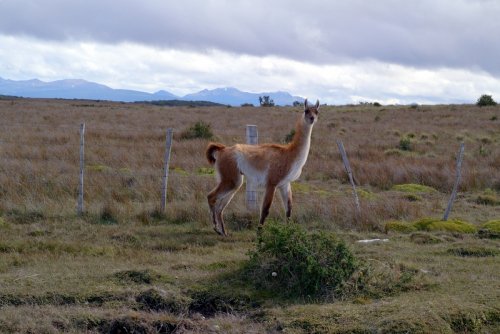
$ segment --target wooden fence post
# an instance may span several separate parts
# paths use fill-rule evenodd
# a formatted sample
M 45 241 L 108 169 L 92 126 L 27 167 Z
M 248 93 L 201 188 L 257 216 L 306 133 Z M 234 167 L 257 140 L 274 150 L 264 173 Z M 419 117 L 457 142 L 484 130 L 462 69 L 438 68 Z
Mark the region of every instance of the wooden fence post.
M 465 146 L 465 143 L 462 143 L 461 146 L 458 159 L 456 174 L 456 178 L 454 186 L 449 203 L 447 207 L 443 221 L 447 221 L 451 208 L 457 189 L 459 180 L 460 171 L 462 159 Z
M 258 198 L 258 192 L 253 187 L 250 183 L 248 178 L 246 178 L 246 199 L 245 203 L 247 208 L 252 210 L 257 208 Z M 256 125 L 246 125 L 246 139 L 248 145 L 258 145 L 258 134 Z
M 165 157 L 164 168 L 163 181 L 162 186 L 162 190 L 161 207 L 165 213 L 166 210 L 167 188 L 168 173 L 169 171 L 169 163 L 171 147 L 172 137 L 172 132 L 173 130 L 174 129 L 170 128 L 167 130 L 166 141 Z
M 360 217 L 361 213 L 360 207 L 357 195 L 353 178 L 349 164 L 347 158 L 342 142 L 343 141 L 336 141 L 343 159 L 344 164 L 346 168 L 348 174 L 353 190 L 356 205 L 358 214 L 358 218 Z
M 82 124 L 81 125 L 81 136 L 80 157 L 80 162 L 79 183 L 79 189 L 78 208 L 78 215 L 81 215 L 83 212 L 83 180 L 84 158 L 84 141 L 85 123 L 84 123 Z

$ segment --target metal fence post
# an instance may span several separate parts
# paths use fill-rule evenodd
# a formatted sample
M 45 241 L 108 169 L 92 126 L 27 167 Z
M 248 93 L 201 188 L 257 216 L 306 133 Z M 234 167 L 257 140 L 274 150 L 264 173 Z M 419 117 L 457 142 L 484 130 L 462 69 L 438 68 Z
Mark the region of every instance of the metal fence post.
M 171 147 L 172 137 L 172 132 L 173 130 L 174 129 L 170 128 L 167 130 L 166 141 L 165 157 L 163 178 L 162 189 L 161 207 L 165 213 L 166 210 L 167 188 L 168 173 L 169 169 L 169 163 Z
M 344 164 L 346 168 L 348 174 L 353 190 L 356 205 L 358 214 L 358 217 L 360 217 L 361 213 L 360 207 L 357 195 L 353 178 L 349 164 L 347 158 L 342 142 L 343 141 L 336 141 L 343 159 Z
M 81 215 L 83 212 L 83 181 L 84 159 L 84 141 L 85 123 L 84 123 L 82 124 L 81 125 L 81 135 L 80 156 L 80 162 L 79 183 L 79 189 L 78 208 L 78 215 Z
M 465 146 L 465 143 L 462 143 L 461 146 L 458 159 L 456 174 L 456 178 L 454 186 L 449 203 L 447 207 L 443 221 L 447 221 L 451 208 L 457 189 L 459 181 L 460 170 L 461 166 L 462 159 Z

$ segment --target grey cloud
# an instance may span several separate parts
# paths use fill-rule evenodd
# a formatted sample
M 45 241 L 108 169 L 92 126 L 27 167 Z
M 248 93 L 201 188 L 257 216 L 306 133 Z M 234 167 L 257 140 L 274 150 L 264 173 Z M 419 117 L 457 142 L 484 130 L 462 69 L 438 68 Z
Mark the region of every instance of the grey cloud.
M 25 35 L 48 40 L 95 41 L 105 43 L 133 42 L 163 48 L 173 48 L 203 52 L 213 49 L 234 53 L 261 56 L 272 55 L 319 64 L 336 64 L 369 59 L 415 67 L 480 69 L 496 76 L 500 76 L 500 44 L 495 42 L 500 31 L 500 3 L 493 1 L 435 0 L 409 1 L 386 0 L 374 1 L 262 1 L 213 1 L 199 0 L 170 1 L 152 0 L 147 1 L 59 0 L 1 0 L 0 5 L 0 35 Z

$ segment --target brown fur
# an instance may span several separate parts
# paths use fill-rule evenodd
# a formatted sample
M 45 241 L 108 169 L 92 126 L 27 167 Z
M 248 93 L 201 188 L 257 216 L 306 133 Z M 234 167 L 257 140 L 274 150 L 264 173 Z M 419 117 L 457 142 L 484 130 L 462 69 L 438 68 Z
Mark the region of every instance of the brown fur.
M 319 107 L 319 100 L 315 106 L 309 106 L 306 99 L 304 114 L 297 122 L 295 135 L 293 140 L 289 145 L 265 144 L 255 146 L 239 144 L 229 147 L 219 143 L 210 143 L 206 151 L 206 156 L 208 163 L 216 165 L 216 169 L 220 179 L 218 186 L 208 194 L 207 198 L 211 213 L 215 232 L 227 236 L 222 217 L 223 210 L 243 183 L 243 175 L 259 183 L 258 185 L 265 187 L 265 192 L 261 210 L 260 227 L 264 224 L 274 197 L 274 192 L 278 189 L 284 202 L 287 218 L 291 216 L 292 200 L 292 194 L 290 182 L 299 177 L 306 160 L 309 149 L 312 127 L 316 121 Z

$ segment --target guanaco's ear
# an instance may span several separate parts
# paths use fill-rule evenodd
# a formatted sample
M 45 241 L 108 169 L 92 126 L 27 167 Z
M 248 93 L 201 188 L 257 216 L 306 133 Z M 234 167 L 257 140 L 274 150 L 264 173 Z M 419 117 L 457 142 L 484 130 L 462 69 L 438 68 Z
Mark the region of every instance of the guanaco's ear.
M 304 102 L 304 110 L 307 110 L 308 108 L 308 104 L 307 97 Z
M 318 99 L 315 105 L 316 109 L 319 110 L 319 106 L 320 106 L 319 100 Z

